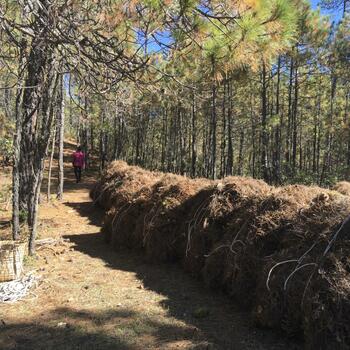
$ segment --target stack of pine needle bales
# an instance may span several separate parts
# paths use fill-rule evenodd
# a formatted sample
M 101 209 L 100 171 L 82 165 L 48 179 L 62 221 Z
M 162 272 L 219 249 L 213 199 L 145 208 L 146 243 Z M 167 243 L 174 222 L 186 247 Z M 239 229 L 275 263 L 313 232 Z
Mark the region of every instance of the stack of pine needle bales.
M 191 179 L 182 176 L 149 171 L 117 161 L 112 163 L 90 193 L 94 201 L 107 210 L 103 230 L 106 241 L 116 249 L 129 248 L 143 251 L 150 262 L 178 262 L 187 271 L 213 288 L 219 288 L 229 294 L 232 299 L 250 310 L 257 325 L 264 327 L 279 328 L 291 336 L 304 336 L 306 349 L 350 349 L 350 223 L 346 220 L 350 213 L 350 183 L 339 183 L 332 190 L 296 185 L 277 188 L 267 185 L 264 181 L 240 177 L 230 177 L 217 181 L 202 179 Z

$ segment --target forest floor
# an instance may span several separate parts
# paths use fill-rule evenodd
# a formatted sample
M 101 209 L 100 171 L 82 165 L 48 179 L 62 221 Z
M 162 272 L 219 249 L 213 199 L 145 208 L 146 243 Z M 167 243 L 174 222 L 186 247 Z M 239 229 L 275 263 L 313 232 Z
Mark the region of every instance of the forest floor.
M 205 289 L 200 281 L 194 280 L 175 265 L 152 265 L 145 263 L 143 257 L 131 252 L 117 253 L 104 243 L 100 230 L 104 212 L 94 206 L 89 197 L 89 190 L 96 179 L 96 172 L 91 171 L 84 174 L 83 182 L 76 185 L 69 161 L 69 155 L 72 145 L 66 151 L 66 172 L 64 200 L 60 202 L 52 199 L 50 203 L 43 202 L 40 208 L 39 238 L 57 238 L 62 240 L 59 244 L 41 247 L 34 258 L 25 258 L 25 271 L 32 271 L 41 278 L 39 284 L 26 299 L 12 304 L 0 304 L 0 349 L 44 349 L 80 349 L 98 350 L 111 349 L 253 349 L 288 350 L 301 348 L 300 344 L 294 343 L 271 331 L 256 329 L 251 323 L 249 314 L 241 310 L 226 296 Z M 0 229 L 4 232 L 10 217 L 10 211 L 2 210 L 0 214 Z M 10 173 L 0 170 L 1 187 L 9 184 Z

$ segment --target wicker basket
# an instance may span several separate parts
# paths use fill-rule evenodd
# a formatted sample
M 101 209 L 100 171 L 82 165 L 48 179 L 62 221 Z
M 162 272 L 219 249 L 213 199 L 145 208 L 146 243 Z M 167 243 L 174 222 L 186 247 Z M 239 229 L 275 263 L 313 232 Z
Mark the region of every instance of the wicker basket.
M 0 282 L 10 281 L 16 279 L 20 277 L 23 271 L 23 259 L 25 254 L 26 246 L 26 242 L 20 241 L 15 241 L 5 240 L 0 242 Z

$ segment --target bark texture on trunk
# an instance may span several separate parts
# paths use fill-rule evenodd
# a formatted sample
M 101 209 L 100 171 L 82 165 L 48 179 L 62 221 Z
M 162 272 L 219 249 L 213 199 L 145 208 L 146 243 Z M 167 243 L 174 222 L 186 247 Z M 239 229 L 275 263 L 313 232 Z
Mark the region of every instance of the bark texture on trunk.
M 64 80 L 62 75 L 60 78 L 60 82 L 58 98 L 59 108 L 57 109 L 58 113 L 58 179 L 57 200 L 63 200 L 64 184 L 64 153 L 63 155 L 64 147 L 64 135 L 65 115 L 64 117 L 65 109 L 64 86 Z

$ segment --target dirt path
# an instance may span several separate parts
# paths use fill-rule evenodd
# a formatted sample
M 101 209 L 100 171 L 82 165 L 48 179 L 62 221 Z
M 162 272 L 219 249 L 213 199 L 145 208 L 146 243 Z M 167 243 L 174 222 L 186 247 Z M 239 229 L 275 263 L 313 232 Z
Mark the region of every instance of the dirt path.
M 205 290 L 199 281 L 195 281 L 175 266 L 164 265 L 160 266 L 149 265 L 144 262 L 142 257 L 129 252 L 121 253 L 113 252 L 104 242 L 99 232 L 103 213 L 92 205 L 88 195 L 88 190 L 95 179 L 86 177 L 83 184 L 75 184 L 71 173 L 67 174 L 64 202 L 60 203 L 42 204 L 40 212 L 40 238 L 51 237 L 62 237 L 66 241 L 58 245 L 39 249 L 37 257 L 26 261 L 26 271 L 35 270 L 37 275 L 41 275 L 41 283 L 26 300 L 13 304 L 0 305 L 0 349 L 87 349 L 91 350 L 118 349 L 279 349 L 300 349 L 296 344 L 291 344 L 269 331 L 256 330 L 250 323 L 249 315 L 237 309 L 227 297 Z

